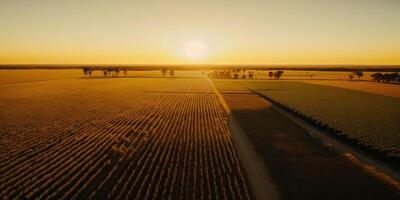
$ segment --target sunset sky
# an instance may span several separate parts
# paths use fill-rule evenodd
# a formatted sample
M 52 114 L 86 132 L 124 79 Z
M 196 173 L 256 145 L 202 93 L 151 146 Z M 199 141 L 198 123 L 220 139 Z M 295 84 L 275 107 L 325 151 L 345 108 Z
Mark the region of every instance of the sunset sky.
M 161 64 L 210 63 L 223 64 L 341 64 L 400 64 L 400 0 L 330 0 L 242 1 L 231 0 L 221 1 L 117 1 L 72 0 L 66 1 L 44 0 L 0 0 L 0 64 Z

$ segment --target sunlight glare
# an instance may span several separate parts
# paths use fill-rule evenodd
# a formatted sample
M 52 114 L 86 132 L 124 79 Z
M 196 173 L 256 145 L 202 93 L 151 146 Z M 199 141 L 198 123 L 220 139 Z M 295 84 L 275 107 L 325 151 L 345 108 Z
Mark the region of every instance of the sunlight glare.
M 187 42 L 184 47 L 184 50 L 187 57 L 193 59 L 198 59 L 204 56 L 205 50 L 205 45 L 200 41 L 196 40 L 192 40 L 192 41 Z

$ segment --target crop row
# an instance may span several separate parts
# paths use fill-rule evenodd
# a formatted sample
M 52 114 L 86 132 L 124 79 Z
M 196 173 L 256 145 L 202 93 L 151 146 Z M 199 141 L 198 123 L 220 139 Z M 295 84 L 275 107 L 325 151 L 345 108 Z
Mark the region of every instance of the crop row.
M 92 98 L 90 103 L 73 104 L 76 107 L 89 105 L 97 110 L 95 117 L 88 113 L 76 114 L 76 110 L 65 109 L 63 102 L 47 113 L 53 117 L 43 115 L 43 121 L 28 115 L 22 118 L 21 123 L 25 125 L 25 130 L 19 126 L 15 129 L 12 122 L 3 121 L 1 125 L 6 130 L 14 130 L 13 134 L 0 137 L 0 142 L 6 146 L 0 153 L 0 195 L 5 199 L 51 199 L 96 199 L 100 198 L 117 199 L 125 198 L 134 199 L 186 199 L 190 198 L 207 199 L 250 199 L 251 195 L 236 154 L 228 127 L 226 114 L 206 81 L 199 79 L 191 82 L 180 80 L 168 80 L 162 87 L 154 85 L 147 87 L 144 92 L 135 90 L 122 95 L 116 94 L 125 97 L 119 99 L 107 98 L 104 103 Z M 17 108 L 10 106 L 6 112 L 12 113 Z M 82 111 L 89 112 L 89 108 L 85 107 Z M 32 121 L 39 122 L 32 125 Z M 18 140 L 11 140 L 16 136 Z M 126 89 L 131 85 L 127 84 Z

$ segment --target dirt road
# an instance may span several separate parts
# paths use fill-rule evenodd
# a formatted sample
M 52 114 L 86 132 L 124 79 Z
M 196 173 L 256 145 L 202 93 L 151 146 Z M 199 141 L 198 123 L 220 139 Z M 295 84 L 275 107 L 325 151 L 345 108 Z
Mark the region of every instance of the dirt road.
M 252 186 L 255 195 L 257 199 L 270 200 L 274 200 L 279 199 L 278 193 L 276 187 L 273 182 L 267 169 L 261 158 L 257 153 L 254 148 L 252 144 L 243 131 L 240 125 L 237 121 L 235 117 L 232 113 L 229 107 L 220 93 L 214 86 L 211 80 L 209 78 L 208 80 L 210 84 L 220 101 L 222 105 L 227 113 L 228 117 L 230 130 L 232 134 L 232 138 L 241 163 L 245 169 L 247 173 L 249 182 Z

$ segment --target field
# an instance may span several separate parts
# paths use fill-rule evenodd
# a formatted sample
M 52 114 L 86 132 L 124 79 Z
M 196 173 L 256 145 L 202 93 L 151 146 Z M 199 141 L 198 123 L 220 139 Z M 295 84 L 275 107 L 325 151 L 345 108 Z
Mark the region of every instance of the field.
M 24 71 L 0 76 L 0 144 L 0 196 L 4 199 L 46 198 L 63 199 L 161 199 L 252 199 L 252 193 L 237 156 L 228 127 L 226 114 L 218 99 L 205 78 L 147 78 L 122 78 L 114 79 L 94 78 L 90 79 L 76 78 L 77 72 L 71 72 L 70 76 L 58 78 L 51 74 L 41 73 L 39 78 L 25 79 L 26 74 L 38 72 Z
M 359 143 L 364 146 L 370 147 L 386 154 L 390 157 L 400 158 L 400 136 L 398 130 L 400 130 L 400 125 L 397 120 L 400 115 L 400 102 L 399 98 L 384 96 L 352 90 L 335 87 L 291 81 L 236 81 L 218 80 L 215 81 L 218 88 L 235 93 L 246 91 L 248 89 L 253 90 L 265 96 L 274 101 L 284 105 L 293 111 L 305 116 L 322 127 L 330 127 L 340 131 L 340 134 L 355 140 Z
M 82 70 L 72 69 L 66 69 L 48 70 L 44 69 L 24 70 L 0 70 L 0 84 L 11 84 L 22 83 L 35 82 L 56 80 L 67 79 L 75 79 L 82 78 L 83 74 Z M 158 71 L 129 71 L 127 76 L 120 76 L 126 78 L 163 78 L 162 74 Z M 193 77 L 197 78 L 199 77 L 203 77 L 201 72 L 197 71 L 181 71 L 178 73 L 176 73 L 174 77 L 180 77 L 178 78 L 187 77 Z M 94 71 L 92 77 L 93 78 L 103 78 L 104 76 L 102 71 Z
M 286 70 L 281 78 L 281 79 L 290 80 L 349 80 L 349 79 L 348 75 L 352 73 L 351 72 L 339 71 L 315 71 L 309 70 L 305 71 L 301 70 Z M 255 75 L 256 80 L 257 79 L 265 79 L 269 78 L 268 76 L 268 72 L 266 71 L 257 71 Z M 375 72 L 364 72 L 364 76 L 359 79 L 360 78 L 354 78 L 354 80 L 371 80 L 373 79 L 369 76 Z M 277 70 L 273 70 L 271 71 L 275 71 Z
M 217 85 L 217 87 L 227 103 L 230 109 L 243 129 L 244 133 L 251 142 L 258 154 L 263 160 L 271 178 L 279 194 L 280 199 L 305 199 L 312 200 L 329 199 L 333 200 L 342 199 L 397 199 L 400 188 L 400 182 L 383 176 L 381 172 L 372 166 L 364 162 L 357 161 L 357 156 L 353 156 L 351 151 L 349 151 L 335 147 L 328 141 L 317 140 L 310 136 L 309 130 L 304 129 L 289 118 L 277 111 L 277 107 L 258 95 L 251 93 L 232 93 L 232 91 L 225 90 Z M 347 158 L 351 156 L 356 162 Z
M 351 81 L 331 80 L 304 80 L 305 83 L 307 83 L 323 85 L 342 88 L 360 91 L 370 93 L 387 96 L 400 98 L 400 89 L 399 85 L 395 84 L 390 84 L 382 83 L 367 81 Z
M 177 71 L 174 77 L 163 77 L 159 71 L 132 71 L 126 76 L 104 78 L 99 70 L 91 77 L 83 77 L 82 70 L 2 70 L 0 76 L 0 197 L 4 199 L 249 199 L 260 198 L 260 188 L 268 197 L 280 197 L 284 199 L 297 199 L 392 198 L 400 188 L 399 180 L 383 174 L 372 165 L 351 161 L 351 152 L 342 152 L 309 136 L 307 131 L 277 111 L 275 105 L 282 105 L 308 119 L 311 124 L 328 129 L 347 137 L 396 159 L 400 159 L 400 126 L 396 120 L 400 115 L 400 99 L 395 96 L 396 86 L 363 81 L 355 82 L 332 80 L 215 80 L 209 81 L 201 71 Z M 250 166 L 258 166 L 262 173 L 248 173 Z M 238 138 L 250 140 L 243 146 L 238 145 Z M 271 185 L 254 186 L 268 179 Z M 243 128 L 243 133 L 239 133 L 237 126 Z M 367 90 L 372 83 L 375 88 Z

